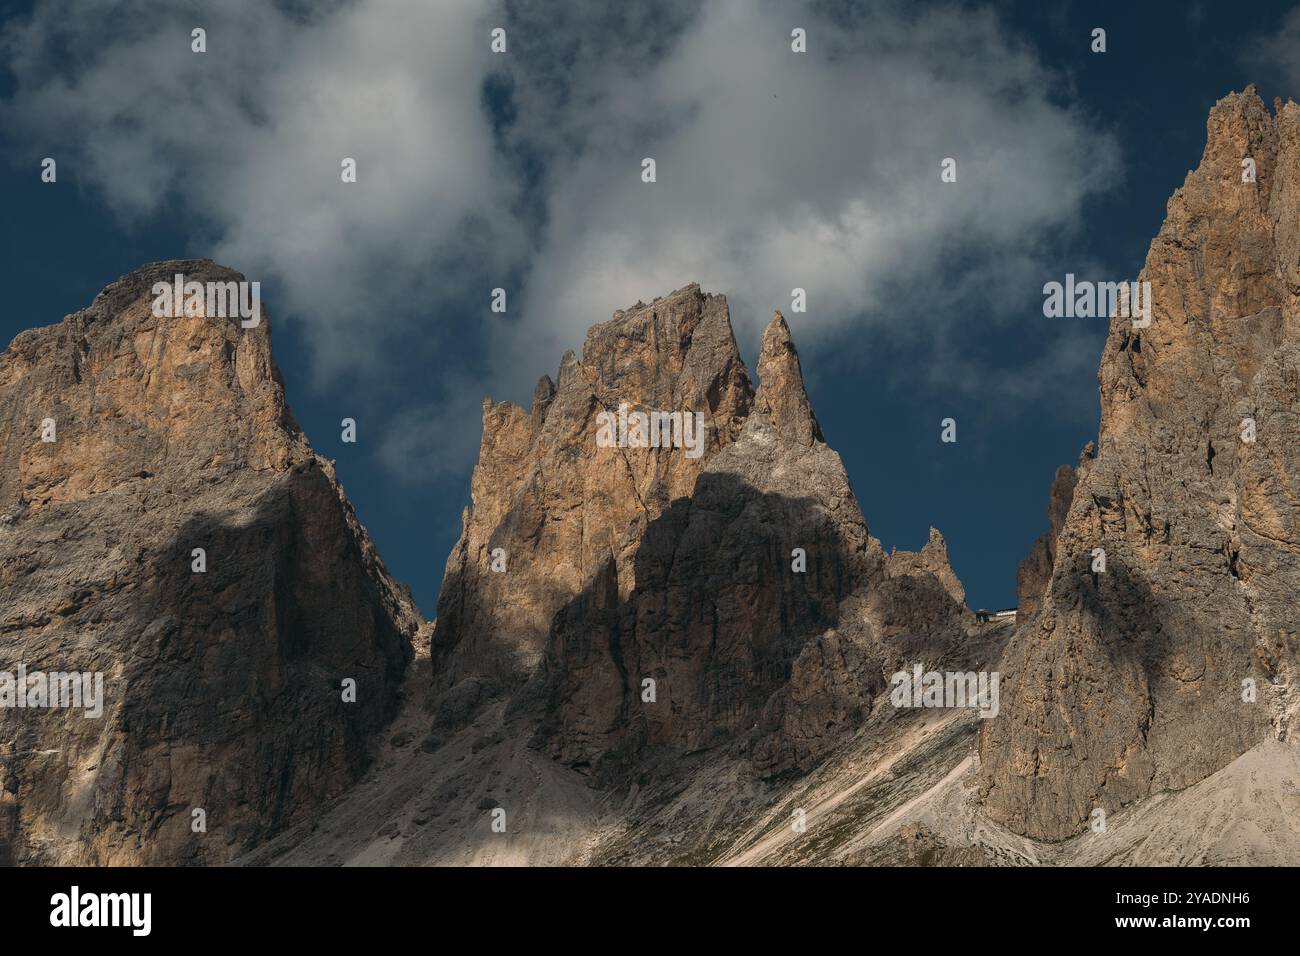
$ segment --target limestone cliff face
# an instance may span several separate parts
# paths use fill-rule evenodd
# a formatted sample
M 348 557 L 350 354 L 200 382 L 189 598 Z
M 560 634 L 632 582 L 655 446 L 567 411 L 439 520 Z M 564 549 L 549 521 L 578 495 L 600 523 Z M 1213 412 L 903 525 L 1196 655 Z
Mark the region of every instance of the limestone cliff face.
M 493 694 L 515 692 L 512 710 L 538 715 L 534 746 L 601 783 L 627 782 L 650 766 L 734 742 L 762 775 L 810 767 L 842 736 L 858 728 L 891 669 L 920 649 L 939 655 L 960 639 L 965 620 L 962 593 L 937 533 L 923 555 L 887 557 L 869 532 L 837 454 L 827 446 L 804 389 L 799 360 L 784 318 L 776 314 L 762 341 L 755 392 L 735 345 L 725 300 L 690 286 L 590 330 L 581 362 L 567 354 L 554 389 L 543 379 L 531 413 L 510 405 L 486 405 L 483 447 L 462 538 L 448 564 L 433 647 L 441 722 L 455 725 Z M 704 412 L 708 431 L 702 455 L 691 459 L 681 447 L 600 447 L 597 415 L 623 404 L 643 410 Z M 508 555 L 506 571 L 492 572 L 492 551 Z
M 589 331 L 580 361 L 570 352 L 562 358 L 556 382 L 544 376 L 537 386 L 531 412 L 508 403 L 485 402 L 481 454 L 474 471 L 462 536 L 449 557 L 439 601 L 433 655 L 444 720 L 455 723 L 481 699 L 514 687 L 536 669 L 544 650 L 552 616 L 587 585 L 611 556 L 623 566 L 619 595 L 626 596 L 634 586 L 633 555 L 643 527 L 658 518 L 674 500 L 689 494 L 707 462 L 734 439 L 753 402 L 753 392 L 734 340 L 724 299 L 691 286 L 623 313 Z M 630 441 L 598 448 L 596 416 L 608 412 L 618 422 L 622 405 L 626 416 L 637 410 L 699 414 L 704 425 L 700 455 L 691 458 L 683 449 L 632 447 Z
M 1081 463 L 1038 616 L 1018 632 L 1005 653 L 1002 716 L 985 724 L 981 745 L 984 801 L 990 816 L 1028 835 L 1057 840 L 1082 830 L 1094 808 L 1113 810 L 1159 790 L 1184 788 L 1216 772 L 1259 741 L 1292 737 L 1300 634 L 1300 442 L 1300 104 L 1278 104 L 1272 116 L 1250 88 L 1221 100 L 1211 112 L 1203 160 L 1169 202 L 1167 219 L 1151 246 L 1141 278 L 1151 283 L 1152 324 L 1139 330 L 1129 318 L 1113 317 L 1100 372 L 1102 418 L 1096 459 Z M 1254 159 L 1258 181 L 1242 182 L 1245 158 Z M 1093 549 L 1105 550 L 1105 571 L 1093 574 Z
M 244 280 L 207 260 L 150 264 L 110 285 L 84 310 L 55 325 L 20 333 L 0 358 L 0 626 L 3 670 L 103 672 L 104 714 L 94 719 L 72 710 L 0 708 L 0 850 L 10 861 L 62 863 L 221 863 L 316 807 L 354 781 L 364 768 L 367 736 L 391 717 L 419 618 L 405 589 L 392 582 L 325 460 L 315 456 L 289 412 L 271 350 L 268 322 L 242 329 L 238 319 L 154 317 L 152 286 L 179 273 L 196 282 Z M 357 703 L 342 702 L 342 680 L 357 681 Z M 192 832 L 193 809 L 205 811 L 207 833 Z M 191 570 L 196 548 L 205 551 L 206 572 Z M 53 441 L 42 441 L 42 422 L 54 421 Z

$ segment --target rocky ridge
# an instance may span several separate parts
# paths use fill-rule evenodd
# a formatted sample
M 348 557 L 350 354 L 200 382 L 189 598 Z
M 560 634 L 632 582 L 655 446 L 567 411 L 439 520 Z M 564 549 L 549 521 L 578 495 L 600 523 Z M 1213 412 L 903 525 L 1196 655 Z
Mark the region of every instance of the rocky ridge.
M 870 536 L 810 407 L 784 320 L 773 321 L 761 349 L 756 393 L 738 375 L 729 379 L 726 426 L 672 494 L 609 521 L 581 571 L 542 601 L 522 587 L 531 625 L 527 665 L 462 707 L 434 649 L 435 733 L 427 748 L 389 752 L 389 772 L 405 779 L 424 767 L 431 784 L 385 806 L 395 824 L 386 837 L 342 834 L 358 817 L 346 799 L 328 813 L 329 837 L 275 840 L 255 862 L 305 862 L 344 839 L 343 857 L 448 863 L 995 865 L 1286 863 L 1300 858 L 1292 784 L 1297 562 L 1295 428 L 1300 399 L 1296 336 L 1300 270 L 1295 199 L 1299 106 L 1277 103 L 1272 117 L 1252 90 L 1227 97 L 1212 111 L 1204 159 L 1176 195 L 1139 279 L 1152 283 L 1152 325 L 1113 317 L 1099 375 L 1103 414 L 1098 441 L 1056 475 L 1049 498 L 1048 529 L 1018 569 L 1019 620 L 963 629 L 962 592 L 936 532 L 922 553 L 884 555 Z M 599 368 L 677 368 L 684 315 L 723 310 L 691 286 L 592 331 L 629 353 L 616 357 L 586 353 L 569 382 L 646 405 L 644 373 L 630 376 L 642 391 L 610 392 Z M 452 594 L 491 541 L 519 547 L 508 506 L 529 498 L 549 466 L 534 445 L 539 411 L 553 393 L 544 379 L 530 417 L 511 406 L 488 406 L 519 426 L 520 470 L 467 513 L 467 534 L 447 570 Z M 1002 713 L 986 721 L 967 711 L 899 711 L 881 694 L 883 676 L 914 661 L 1002 673 Z M 601 403 L 572 385 L 583 413 L 559 418 L 565 435 L 584 434 Z M 575 493 L 552 515 L 533 513 L 534 528 L 602 506 Z M 521 827 L 499 836 L 487 830 L 484 807 L 510 807 Z M 741 367 L 722 333 L 713 336 L 714 369 Z M 809 539 L 807 579 L 790 573 L 790 549 Z M 662 466 L 654 452 L 636 451 L 643 479 Z M 599 451 L 588 445 L 578 472 L 596 470 Z M 1241 159 L 1256 159 L 1257 182 L 1242 182 Z M 470 637 L 454 630 L 434 637 L 455 648 Z M 642 699 L 644 677 L 656 680 L 657 702 Z
M 784 318 L 777 312 L 762 340 L 755 391 L 736 347 L 725 300 L 691 286 L 621 313 L 589 332 L 582 359 L 564 356 L 553 392 L 544 377 L 531 413 L 505 403 L 485 403 L 484 440 L 464 533 L 449 562 L 433 642 L 434 675 L 441 691 L 440 714 L 452 728 L 497 694 L 513 695 L 512 712 L 537 714 L 541 723 L 533 744 L 602 785 L 625 785 L 688 754 L 735 743 L 761 776 L 810 767 L 862 716 L 899 660 L 961 640 L 969 617 L 937 531 L 920 556 L 887 555 L 870 535 L 838 456 L 827 446 L 805 391 L 797 353 Z M 701 414 L 708 438 L 698 459 L 678 447 L 599 447 L 596 415 L 622 407 L 634 410 Z M 463 648 L 482 648 L 508 634 L 521 671 L 462 674 Z M 493 549 L 506 556 L 506 571 L 491 571 Z
M 1297 484 L 1300 105 L 1276 103 L 1272 116 L 1250 88 L 1215 105 L 1202 161 L 1175 196 L 1139 279 L 1152 283 L 1152 324 L 1114 316 L 1100 367 L 1102 419 L 1097 443 L 1058 472 L 1049 496 L 1048 529 L 1018 569 L 1019 620 L 975 625 L 937 530 L 919 553 L 886 553 L 871 535 L 842 467 L 811 409 L 789 328 L 778 312 L 762 338 L 755 387 L 736 347 L 725 299 L 691 286 L 616 314 L 538 383 L 530 409 L 489 401 L 463 534 L 448 560 L 429 656 L 398 686 L 417 621 L 402 592 L 388 580 L 331 476 L 289 419 L 266 342 L 215 324 L 151 327 L 130 281 L 58 327 L 21 336 L 0 361 L 0 404 L 12 435 L 0 460 L 0 572 L 24 597 L 0 624 L 37 663 L 80 655 L 146 691 L 115 703 L 101 728 L 10 721 L 0 836 L 19 861 L 171 859 L 280 863 L 1070 864 L 1295 862 L 1294 734 L 1300 488 Z M 1001 713 L 893 708 L 886 693 L 890 673 L 913 666 L 1001 672 Z M 596 441 L 600 417 L 654 411 L 704 416 L 701 451 Z M 309 678 L 362 659 L 372 676 L 366 711 L 324 707 Z M 198 535 L 235 562 L 217 595 L 166 563 Z M 182 833 L 195 791 L 224 814 L 219 849 Z M 39 450 L 34 428 L 50 406 L 73 445 Z M 358 603 L 368 612 L 359 647 L 329 625 Z M 320 620 L 302 602 L 335 578 L 349 583 Z M 396 722 L 359 783 L 370 733 L 396 713 Z M 275 585 L 249 588 L 262 564 L 270 548 Z M 206 432 L 188 412 L 197 407 L 219 425 Z M 282 736 L 273 720 L 312 719 Z M 216 796 L 209 766 L 230 767 Z M 1256 160 L 1257 181 L 1242 181 L 1245 156 Z M 511 821 L 502 835 L 489 827 L 498 809 Z M 328 569 L 302 555 L 333 554 Z

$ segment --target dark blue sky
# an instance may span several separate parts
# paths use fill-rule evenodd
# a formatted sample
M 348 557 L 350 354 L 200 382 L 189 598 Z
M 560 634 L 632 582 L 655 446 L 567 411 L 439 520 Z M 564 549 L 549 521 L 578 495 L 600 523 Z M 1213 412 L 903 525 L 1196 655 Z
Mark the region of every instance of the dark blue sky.
M 872 531 L 888 547 L 914 549 L 924 544 L 931 524 L 942 531 L 972 607 L 1015 604 L 1015 567 L 1044 527 L 1050 477 L 1097 433 L 1096 367 L 1105 323 L 1074 320 L 1084 334 L 1071 342 L 1080 362 L 1063 362 L 1052 389 L 1019 399 L 1005 389 L 990 395 L 931 376 L 936 345 L 925 338 L 891 338 L 874 326 L 804 343 L 798 314 L 787 311 L 827 442 L 840 452 Z M 1208 110 L 1222 95 L 1255 82 L 1265 100 L 1300 96 L 1279 70 L 1247 52 L 1279 29 L 1290 5 L 1184 4 L 1047 5 L 1029 2 L 998 5 L 1001 25 L 1061 79 L 1050 100 L 1077 110 L 1115 138 L 1122 177 L 1086 200 L 1078 227 L 1047 255 L 1057 269 L 1032 276 L 1029 298 L 1040 302 L 1041 283 L 1100 266 L 1106 279 L 1135 278 L 1162 219 L 1167 198 L 1200 159 Z M 345 489 L 395 575 L 411 585 L 423 612 L 432 617 L 446 557 L 457 536 L 473 462 L 448 446 L 446 468 L 399 480 L 378 456 L 378 419 L 439 400 L 438 380 L 480 365 L 482 302 L 449 296 L 412 312 L 444 327 L 403 348 L 400 338 L 383 347 L 407 352 L 401 374 L 320 376 L 312 365 L 312 324 L 286 306 L 273 276 L 263 281 L 263 297 L 275 327 L 275 350 L 296 416 L 318 451 L 335 460 Z M 53 323 L 89 303 L 102 286 L 147 261 L 213 255 L 212 228 L 168 205 L 128 222 L 113 213 L 73 156 L 60 160 L 58 185 L 40 183 L 39 160 L 54 148 L 0 128 L 0 282 L 6 307 L 0 318 L 0 340 L 24 329 Z M 999 322 L 952 290 L 945 345 L 993 376 L 1049 355 L 1057 332 L 1035 307 Z M 481 107 L 508 129 L 518 108 L 509 84 L 493 81 L 482 90 Z M 526 401 L 539 374 L 556 372 L 560 352 L 535 356 L 535 366 L 496 397 Z M 548 156 L 520 148 L 507 158 L 525 178 L 543 176 Z M 358 394 L 365 394 L 358 445 L 342 445 L 338 420 L 357 414 Z M 926 287 L 923 308 L 898 289 L 894 308 L 932 310 L 942 276 Z M 1107 28 L 1107 54 L 1091 54 L 1088 35 L 1095 25 Z M 959 442 L 939 444 L 939 421 L 957 418 Z M 0 23 L 30 11 L 30 2 L 0 6 Z M 15 79 L 0 71 L 0 101 L 15 97 Z M 263 273 L 257 261 L 226 261 L 251 277 Z M 741 332 L 742 352 L 753 365 L 754 335 Z M 853 4 L 830 4 L 833 13 L 852 19 Z M 186 109 L 185 90 L 176 89 L 176 110 Z M 608 318 L 608 313 L 583 318 L 584 325 Z M 701 277 L 681 274 L 677 287 Z

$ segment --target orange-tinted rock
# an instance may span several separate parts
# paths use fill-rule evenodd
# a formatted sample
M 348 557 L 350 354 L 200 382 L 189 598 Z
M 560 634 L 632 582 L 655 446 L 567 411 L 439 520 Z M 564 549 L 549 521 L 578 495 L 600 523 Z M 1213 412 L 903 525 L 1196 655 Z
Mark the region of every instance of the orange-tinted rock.
M 1143 330 L 1119 315 L 1112 320 L 1100 371 L 1102 415 L 1096 459 L 1082 462 L 1038 617 L 1018 632 L 1004 656 L 1003 713 L 984 727 L 982 788 L 988 815 L 1022 833 L 1052 840 L 1084 830 L 1095 807 L 1111 811 L 1159 791 L 1188 788 L 1263 740 L 1287 739 L 1295 706 L 1300 629 L 1300 363 L 1300 105 L 1288 101 L 1271 117 L 1252 88 L 1219 101 L 1209 116 L 1207 144 L 1200 164 L 1169 202 L 1166 220 L 1150 249 L 1141 278 L 1151 283 L 1153 321 Z M 1243 182 L 1243 158 L 1255 159 L 1257 182 Z M 1105 549 L 1106 570 L 1093 573 L 1093 549 Z M 1256 422 L 1256 441 L 1243 440 L 1246 418 Z
M 639 305 L 590 330 L 581 361 L 566 355 L 553 393 L 544 379 L 530 415 L 512 406 L 486 406 L 484 438 L 465 533 L 449 561 L 433 643 L 440 723 L 454 727 L 495 695 L 512 695 L 511 711 L 540 722 L 534 745 L 605 784 L 627 783 L 654 766 L 667 771 L 683 756 L 734 743 L 750 754 L 755 773 L 809 769 L 862 721 L 893 670 L 918 648 L 941 653 L 964 636 L 963 594 L 936 531 L 922 554 L 886 556 L 866 526 L 838 455 L 827 446 L 806 394 L 799 359 L 784 319 L 778 312 L 762 339 L 756 393 L 736 349 L 725 300 L 690 286 L 645 306 Z M 706 412 L 708 439 L 698 459 L 677 448 L 601 448 L 597 416 L 622 404 L 645 410 Z M 494 547 L 511 556 L 507 572 L 490 570 Z
M 112 284 L 86 309 L 55 325 L 20 333 L 0 359 L 0 578 L 4 670 L 103 672 L 105 704 L 99 719 L 70 709 L 0 709 L 0 764 L 12 825 L 1 828 L 4 856 L 22 862 L 122 864 L 226 861 L 292 821 L 301 819 L 357 779 L 365 765 L 367 737 L 390 718 L 419 619 L 406 590 L 392 582 L 325 460 L 315 455 L 290 415 L 271 352 L 269 324 L 243 329 L 237 319 L 154 317 L 152 286 L 181 272 L 196 281 L 243 281 L 243 277 L 205 260 L 150 264 Z M 342 680 L 357 681 L 357 703 L 342 703 Z M 55 442 L 41 441 L 41 422 L 55 420 Z M 206 572 L 191 570 L 195 548 L 205 550 Z M 194 809 L 204 810 L 207 833 L 193 831 Z

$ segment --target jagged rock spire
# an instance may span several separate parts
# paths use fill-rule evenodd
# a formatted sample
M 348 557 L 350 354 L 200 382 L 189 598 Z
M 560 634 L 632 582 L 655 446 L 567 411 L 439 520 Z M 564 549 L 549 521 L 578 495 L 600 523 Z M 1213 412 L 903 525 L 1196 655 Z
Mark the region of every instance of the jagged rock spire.
M 758 375 L 760 386 L 756 395 L 756 407 L 768 416 L 779 433 L 790 440 L 806 446 L 825 440 L 807 396 L 799 359 L 789 328 L 781 312 L 777 309 L 763 336 L 758 364 Z

